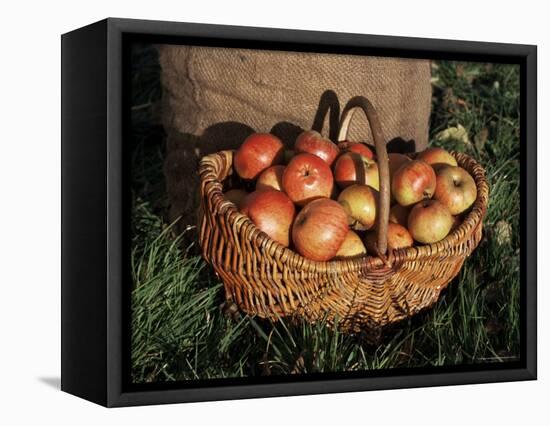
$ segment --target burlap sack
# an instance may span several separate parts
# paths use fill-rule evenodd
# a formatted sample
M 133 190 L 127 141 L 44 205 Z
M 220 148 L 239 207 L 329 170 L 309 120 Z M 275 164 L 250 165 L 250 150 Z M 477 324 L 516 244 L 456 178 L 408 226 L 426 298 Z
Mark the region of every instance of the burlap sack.
M 430 61 L 421 60 L 295 52 L 266 51 L 241 49 L 162 45 L 159 49 L 163 88 L 163 120 L 167 135 L 167 154 L 165 164 L 165 173 L 170 206 L 170 221 L 182 216 L 180 226 L 186 226 L 195 222 L 198 159 L 208 153 L 238 147 L 249 133 L 256 131 L 275 133 L 289 146 L 303 129 L 322 130 L 325 113 L 330 112 L 323 133 L 335 140 L 340 109 L 352 96 L 361 95 L 368 97 L 378 111 L 386 140 L 410 151 L 422 149 L 427 143 L 431 100 Z M 356 120 L 351 133 L 351 140 L 371 141 L 370 131 L 364 120 Z

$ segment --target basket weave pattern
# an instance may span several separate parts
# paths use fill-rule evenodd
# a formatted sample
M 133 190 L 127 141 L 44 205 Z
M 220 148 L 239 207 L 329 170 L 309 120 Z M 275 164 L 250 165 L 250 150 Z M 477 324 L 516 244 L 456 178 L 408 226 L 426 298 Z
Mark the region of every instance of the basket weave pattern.
M 233 151 L 222 151 L 203 158 L 200 165 L 201 191 L 201 210 L 199 215 L 200 239 L 203 255 L 223 281 L 227 299 L 237 304 L 244 312 L 273 320 L 286 316 L 299 316 L 311 321 L 323 319 L 336 320 L 342 329 L 350 331 L 379 327 L 404 319 L 435 303 L 441 292 L 458 273 L 465 260 L 479 243 L 482 233 L 482 221 L 486 213 L 488 190 L 484 169 L 470 157 L 460 153 L 453 153 L 459 165 L 472 175 L 477 185 L 478 197 L 473 207 L 461 225 L 438 243 L 391 251 L 385 259 L 369 256 L 325 262 L 318 262 L 307 259 L 274 241 L 256 227 L 248 217 L 238 212 L 234 204 L 225 199 L 222 192 L 222 182 L 232 174 Z
M 438 243 L 394 250 L 387 250 L 387 236 L 390 202 L 390 181 L 386 143 L 376 109 L 366 97 L 358 96 L 349 100 L 342 113 L 338 141 L 347 140 L 350 124 L 357 110 L 362 110 L 371 128 L 378 161 L 380 182 L 379 199 L 376 222 L 377 242 L 377 256 L 364 255 L 346 259 L 321 262 L 310 260 L 279 244 L 258 229 L 248 217 L 238 212 L 234 204 L 225 199 L 222 190 L 224 181 L 232 175 L 233 151 L 224 151 L 204 157 L 199 165 L 201 204 L 199 214 L 199 239 L 204 257 L 212 266 L 223 282 L 227 300 L 236 303 L 244 312 L 273 320 L 287 316 L 300 317 L 311 321 L 324 320 L 337 323 L 343 331 L 357 332 L 363 329 L 376 329 L 415 314 L 436 302 L 441 292 L 459 272 L 465 260 L 477 246 L 482 236 L 482 223 L 486 212 L 489 192 L 484 170 L 477 162 L 462 153 L 453 153 L 459 165 L 472 175 L 477 187 L 477 199 L 462 223 L 445 238 Z

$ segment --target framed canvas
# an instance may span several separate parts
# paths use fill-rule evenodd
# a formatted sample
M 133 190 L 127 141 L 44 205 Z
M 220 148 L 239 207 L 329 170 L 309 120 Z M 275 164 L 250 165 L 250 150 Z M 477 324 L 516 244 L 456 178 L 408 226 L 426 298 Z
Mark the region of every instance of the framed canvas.
M 62 390 L 108 407 L 136 405 L 495 382 L 536 379 L 536 46 L 118 19 L 110 18 L 62 35 Z

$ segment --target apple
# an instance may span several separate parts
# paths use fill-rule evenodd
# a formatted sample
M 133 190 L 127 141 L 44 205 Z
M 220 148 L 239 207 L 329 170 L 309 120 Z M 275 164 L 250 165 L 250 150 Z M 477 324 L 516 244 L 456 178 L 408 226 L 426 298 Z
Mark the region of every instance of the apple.
M 437 171 L 442 165 L 446 165 L 457 166 L 456 159 L 447 151 L 441 148 L 437 147 L 430 147 L 425 150 L 418 155 L 416 159 L 423 161 L 429 164 Z
M 346 152 L 338 157 L 334 166 L 334 178 L 339 187 L 342 189 L 353 184 L 360 184 L 367 185 L 378 191 L 379 189 L 379 180 L 378 167 L 376 162 L 360 155 L 360 154 L 353 152 Z
M 390 208 L 389 221 L 400 225 L 406 227 L 408 223 L 408 216 L 411 208 L 401 206 L 400 204 L 396 204 Z
M 428 244 L 438 242 L 448 235 L 453 225 L 454 219 L 447 207 L 437 200 L 423 200 L 413 207 L 408 218 L 408 228 L 413 238 L 420 243 Z
M 402 248 L 412 247 L 414 241 L 410 233 L 406 227 L 395 223 L 389 222 L 388 224 L 387 243 L 388 249 L 396 250 Z M 378 254 L 377 249 L 377 233 L 374 231 L 369 231 L 365 237 L 365 244 L 369 253 Z
M 369 159 L 374 159 L 374 153 L 366 144 L 358 142 L 343 141 L 338 143 L 338 148 L 339 146 L 340 151 L 347 152 L 354 152 L 359 154 Z
M 247 180 L 252 180 L 257 178 L 262 171 L 273 165 L 282 164 L 284 157 L 284 147 L 280 139 L 273 135 L 265 133 L 254 133 L 246 138 L 243 143 L 235 153 L 233 161 L 235 170 L 240 177 Z
M 403 164 L 411 162 L 412 160 L 411 158 L 403 154 L 397 153 L 388 153 L 389 167 L 390 177 L 390 181 L 394 174 Z
M 305 257 L 317 261 L 325 261 L 329 260 L 335 256 L 342 245 L 345 239 L 349 229 L 347 215 L 342 206 L 337 202 L 327 198 L 312 201 L 305 206 L 297 215 L 292 228 L 292 238 L 295 247 L 298 252 Z
M 248 194 L 249 193 L 241 189 L 231 189 L 224 193 L 225 198 L 234 204 L 235 204 L 238 209 L 240 209 L 243 201 Z
M 308 153 L 302 153 L 296 155 L 285 168 L 282 178 L 282 186 L 284 191 L 292 201 L 300 206 L 304 206 L 311 201 L 320 198 L 330 198 L 333 191 L 334 182 L 332 173 L 328 164 L 319 157 Z
M 436 188 L 434 198 L 439 201 L 447 207 L 452 215 L 457 215 L 467 210 L 475 201 L 477 197 L 477 189 L 476 184 L 473 178 L 467 171 L 460 167 L 456 166 L 444 166 L 439 169 L 436 176 Z
M 391 182 L 391 186 L 392 192 L 397 202 L 403 206 L 410 206 L 422 200 L 431 198 L 435 191 L 436 185 L 436 176 L 432 167 L 423 161 L 417 160 L 403 164 L 395 173 Z
M 349 230 L 340 248 L 336 254 L 336 258 L 352 257 L 364 254 L 366 254 L 366 249 L 360 237 L 353 230 Z
M 388 248 L 392 249 L 396 249 L 410 247 L 412 246 L 414 242 L 412 237 L 408 229 L 400 224 L 394 223 L 388 223 L 388 235 L 387 239 L 388 243 Z
M 298 153 L 307 153 L 315 155 L 322 159 L 330 166 L 331 166 L 340 152 L 338 146 L 328 139 L 323 137 L 319 132 L 312 130 L 301 132 L 297 138 L 293 149 Z
M 282 178 L 285 166 L 281 165 L 276 165 L 270 167 L 266 169 L 260 174 L 256 183 L 256 189 L 271 188 L 282 191 Z
M 270 188 L 253 191 L 243 201 L 240 211 L 249 217 L 254 224 L 271 238 L 286 247 L 289 247 L 291 227 L 295 217 L 295 209 L 294 205 L 287 195 L 280 191 Z
M 342 205 L 348 216 L 348 223 L 354 230 L 369 230 L 375 223 L 378 199 L 378 194 L 370 186 L 355 184 L 345 188 L 339 195 L 337 200 Z
M 406 155 L 398 153 L 388 153 L 390 185 L 393 178 L 394 173 L 403 165 L 412 161 L 411 158 Z M 396 201 L 392 191 L 390 194 L 390 199 L 392 202 Z

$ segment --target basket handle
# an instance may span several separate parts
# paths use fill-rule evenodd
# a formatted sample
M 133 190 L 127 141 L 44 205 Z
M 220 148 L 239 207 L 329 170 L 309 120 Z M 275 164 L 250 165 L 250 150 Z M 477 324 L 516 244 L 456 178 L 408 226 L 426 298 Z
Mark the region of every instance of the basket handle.
M 379 178 L 380 182 L 379 201 L 379 206 L 377 214 L 377 247 L 379 252 L 378 256 L 385 256 L 387 249 L 387 233 L 389 217 L 390 203 L 390 191 L 389 162 L 386 145 L 378 115 L 374 107 L 368 99 L 362 96 L 356 96 L 349 100 L 342 112 L 338 137 L 338 141 L 346 140 L 350 123 L 357 108 L 363 110 L 370 126 L 374 141 L 378 162 Z
M 340 106 L 338 98 L 336 94 L 333 90 L 327 90 L 321 95 L 318 106 L 311 129 L 317 131 L 321 134 L 323 134 L 323 130 L 326 124 L 328 130 L 327 133 L 329 139 L 335 141 L 339 127 L 340 110 Z

